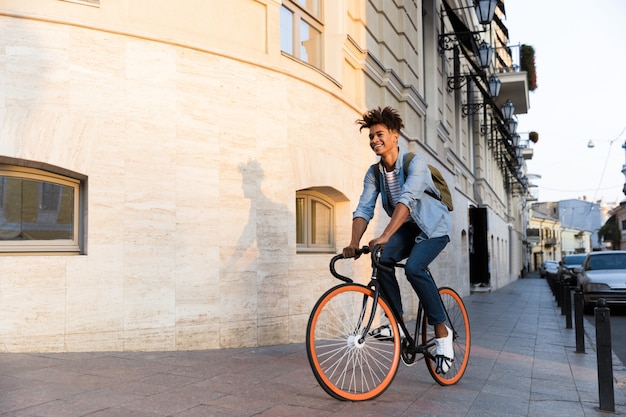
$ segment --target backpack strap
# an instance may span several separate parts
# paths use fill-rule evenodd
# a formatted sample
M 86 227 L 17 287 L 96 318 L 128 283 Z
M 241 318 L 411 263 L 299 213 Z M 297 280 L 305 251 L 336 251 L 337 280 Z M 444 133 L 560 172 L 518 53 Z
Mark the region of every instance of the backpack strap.
M 408 171 L 408 167 L 412 159 L 414 158 L 415 154 L 411 152 L 404 155 L 403 168 L 404 179 L 406 179 Z M 377 163 L 373 164 L 375 177 L 377 186 L 379 185 L 380 177 L 380 166 L 381 162 L 380 161 Z
M 412 152 L 410 152 L 406 154 L 405 155 L 403 163 L 403 169 L 404 177 L 406 180 L 406 178 L 408 174 L 408 168 L 410 163 L 415 156 L 416 155 Z
M 405 181 L 408 174 L 408 167 L 415 155 L 412 151 L 404 155 L 403 166 L 403 173 Z M 376 183 L 378 189 L 380 182 L 380 162 L 373 164 Z M 433 192 L 429 190 L 425 190 L 426 194 L 440 201 L 442 200 L 440 196 L 438 196 Z
M 408 174 L 408 167 L 415 155 L 413 152 L 410 152 L 405 155 L 403 167 L 405 181 Z M 426 189 L 424 192 L 428 195 L 440 201 L 442 200 L 441 197 L 436 194 L 430 190 Z M 428 166 L 430 170 L 430 165 L 428 165 Z M 432 176 L 432 172 L 431 170 L 431 174 Z

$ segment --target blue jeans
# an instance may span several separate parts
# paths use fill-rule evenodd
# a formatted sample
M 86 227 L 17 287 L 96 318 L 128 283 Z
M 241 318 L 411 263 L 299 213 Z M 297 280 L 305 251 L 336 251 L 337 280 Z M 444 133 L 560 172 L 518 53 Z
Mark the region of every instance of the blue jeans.
M 381 263 L 389 265 L 399 262 L 406 258 L 405 267 L 405 275 L 422 303 L 425 313 L 428 318 L 429 324 L 434 325 L 445 322 L 446 318 L 444 309 L 435 283 L 427 270 L 428 266 L 446 246 L 449 241 L 449 236 L 426 239 L 415 239 L 420 233 L 419 227 L 413 223 L 405 223 L 394 234 L 384 246 Z M 403 312 L 400 289 L 395 274 L 395 269 L 389 272 L 379 269 L 378 278 L 383 284 L 387 293 L 386 301 L 392 304 L 401 316 Z

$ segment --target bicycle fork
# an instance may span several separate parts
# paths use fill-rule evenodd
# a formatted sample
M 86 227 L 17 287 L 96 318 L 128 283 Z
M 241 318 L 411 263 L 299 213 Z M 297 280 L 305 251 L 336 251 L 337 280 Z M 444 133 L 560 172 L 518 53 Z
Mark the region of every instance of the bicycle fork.
M 357 334 L 361 328 L 360 338 L 356 342 L 360 344 L 363 344 L 365 340 L 365 336 L 369 333 L 376 316 L 378 305 L 379 296 L 378 285 L 375 275 L 373 275 L 369 284 L 368 287 L 373 288 L 372 304 L 368 318 L 365 317 L 367 313 L 369 296 L 365 295 L 364 294 L 361 309 L 361 311 L 355 332 Z M 367 323 L 363 328 L 362 326 L 367 318 Z

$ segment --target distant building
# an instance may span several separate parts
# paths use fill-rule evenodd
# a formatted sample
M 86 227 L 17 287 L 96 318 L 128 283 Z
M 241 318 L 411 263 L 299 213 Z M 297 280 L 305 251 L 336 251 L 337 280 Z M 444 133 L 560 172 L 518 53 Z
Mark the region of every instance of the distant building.
M 558 220 L 534 210 L 531 213 L 529 225 L 529 229 L 527 233 L 529 239 L 531 259 L 530 270 L 539 270 L 543 262 L 547 260 L 560 260 L 562 256 L 561 251 L 561 225 Z
M 562 256 L 573 254 L 581 254 L 590 252 L 592 249 L 592 242 L 591 233 L 588 231 L 566 228 L 561 228 L 561 252 Z
M 533 203 L 532 208 L 533 212 L 546 216 L 558 221 L 562 228 L 589 232 L 591 241 L 591 250 L 604 250 L 604 245 L 598 241 L 598 232 L 605 220 L 606 215 L 601 208 L 601 204 L 577 199 L 570 199 L 554 202 L 547 202 Z

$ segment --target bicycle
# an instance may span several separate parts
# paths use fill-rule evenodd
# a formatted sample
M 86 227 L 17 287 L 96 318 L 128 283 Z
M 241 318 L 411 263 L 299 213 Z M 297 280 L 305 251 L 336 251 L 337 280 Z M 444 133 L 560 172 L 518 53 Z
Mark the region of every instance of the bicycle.
M 354 283 L 352 279 L 338 273 L 335 269 L 335 262 L 344 258 L 342 253 L 331 258 L 330 271 L 334 277 L 345 282 L 330 289 L 322 295 L 312 309 L 307 326 L 306 343 L 308 359 L 317 381 L 328 394 L 339 400 L 362 401 L 378 397 L 389 387 L 395 376 L 401 359 L 408 367 L 423 358 L 430 374 L 437 383 L 443 386 L 456 384 L 462 377 L 468 365 L 471 339 L 469 318 L 464 303 L 456 291 L 448 287 L 440 287 L 439 291 L 447 316 L 446 324 L 453 332 L 455 358 L 446 374 L 437 374 L 436 369 L 434 331 L 427 318 L 420 301 L 418 305 L 414 334 L 410 333 L 403 319 L 393 307 L 384 300 L 385 288 L 377 279 L 377 269 L 391 269 L 380 264 L 381 248 L 377 245 L 371 253 L 372 265 L 372 277 L 367 285 Z M 379 340 L 370 334 L 370 330 L 380 319 L 381 310 L 386 315 L 393 330 L 393 340 Z M 357 256 L 369 253 L 369 247 L 363 247 L 357 252 Z M 404 264 L 398 262 L 395 267 L 404 268 Z M 404 335 L 401 339 L 398 328 L 402 329 Z

